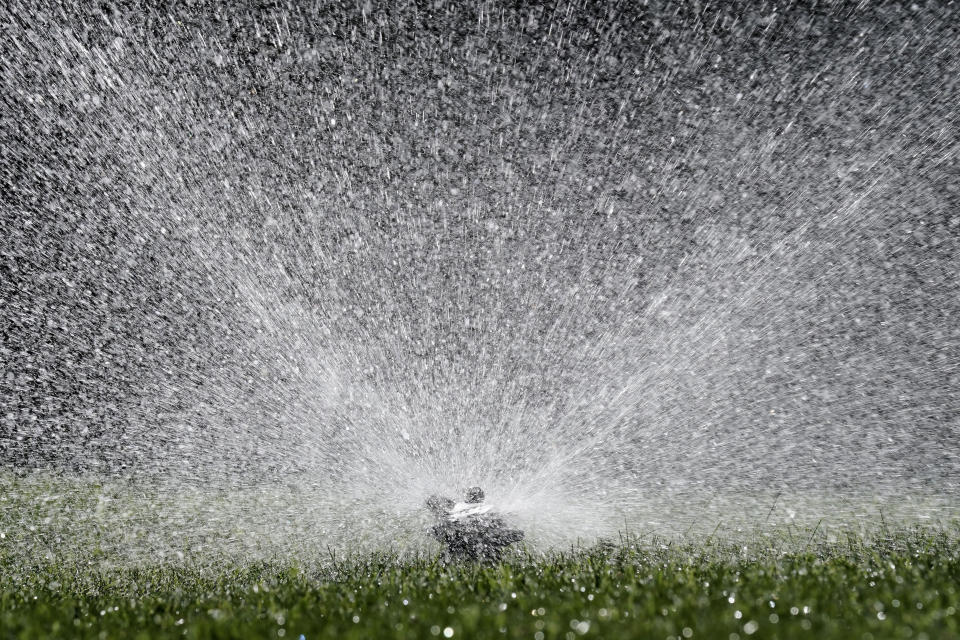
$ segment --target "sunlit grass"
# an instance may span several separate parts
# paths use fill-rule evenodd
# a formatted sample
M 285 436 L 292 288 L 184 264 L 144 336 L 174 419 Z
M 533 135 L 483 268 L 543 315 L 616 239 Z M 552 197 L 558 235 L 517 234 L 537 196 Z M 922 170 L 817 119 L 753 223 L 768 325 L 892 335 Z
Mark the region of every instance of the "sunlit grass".
M 728 543 L 713 538 L 690 544 L 626 538 L 613 543 L 547 554 L 517 553 L 499 566 L 442 565 L 429 556 L 399 558 L 391 554 L 366 554 L 340 558 L 334 553 L 324 562 L 299 563 L 296 557 L 246 564 L 162 563 L 151 566 L 103 568 L 97 561 L 52 562 L 0 553 L 0 624 L 4 637 L 169 637 L 408 638 L 412 637 L 523 638 L 626 637 L 661 638 L 956 638 L 960 633 L 960 534 L 957 529 L 910 529 L 889 530 L 869 540 L 853 534 L 838 542 L 828 542 L 811 530 L 798 550 L 794 534 L 758 537 L 755 544 Z

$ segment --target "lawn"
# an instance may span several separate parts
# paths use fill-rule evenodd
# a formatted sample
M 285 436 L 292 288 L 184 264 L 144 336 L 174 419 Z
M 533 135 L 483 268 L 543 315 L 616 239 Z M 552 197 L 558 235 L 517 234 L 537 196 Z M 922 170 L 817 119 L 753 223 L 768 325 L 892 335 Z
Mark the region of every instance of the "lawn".
M 0 636 L 7 638 L 362 638 L 620 638 L 864 638 L 960 638 L 960 530 L 951 527 L 886 529 L 870 537 L 854 534 L 827 539 L 815 531 L 757 534 L 752 544 L 709 538 L 690 543 L 636 537 L 548 554 L 518 552 L 498 566 L 442 565 L 429 555 L 366 554 L 301 562 L 294 556 L 254 562 L 163 562 L 111 567 L 98 560 L 48 560 L 0 551 Z

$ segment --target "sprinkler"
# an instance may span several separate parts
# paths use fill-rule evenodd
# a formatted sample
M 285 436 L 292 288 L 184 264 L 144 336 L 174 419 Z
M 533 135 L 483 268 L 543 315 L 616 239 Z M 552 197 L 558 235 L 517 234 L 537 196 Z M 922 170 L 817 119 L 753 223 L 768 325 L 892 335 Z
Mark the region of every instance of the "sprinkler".
M 450 498 L 434 495 L 427 499 L 426 504 L 437 522 L 430 529 L 430 534 L 442 544 L 444 561 L 468 561 L 497 562 L 501 559 L 503 551 L 509 545 L 524 539 L 523 531 L 508 526 L 502 517 L 495 512 L 493 505 L 484 503 L 484 491 L 479 487 L 472 487 L 467 490 L 464 503 L 456 503 Z

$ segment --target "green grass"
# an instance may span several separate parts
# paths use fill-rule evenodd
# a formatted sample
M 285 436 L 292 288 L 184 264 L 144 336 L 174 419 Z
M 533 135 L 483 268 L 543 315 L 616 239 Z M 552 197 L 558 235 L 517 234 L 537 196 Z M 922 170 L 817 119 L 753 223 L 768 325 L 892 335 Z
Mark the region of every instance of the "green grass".
M 295 558 L 241 565 L 184 563 L 105 568 L 101 562 L 28 559 L 0 549 L 0 638 L 300 638 L 489 638 L 799 638 L 960 638 L 960 532 L 953 529 L 898 529 L 867 539 L 854 535 L 831 543 L 814 531 L 799 537 L 758 535 L 754 545 L 705 540 L 685 545 L 635 540 L 543 556 L 518 554 L 499 566 L 444 566 L 432 559 L 366 555 L 301 566 Z

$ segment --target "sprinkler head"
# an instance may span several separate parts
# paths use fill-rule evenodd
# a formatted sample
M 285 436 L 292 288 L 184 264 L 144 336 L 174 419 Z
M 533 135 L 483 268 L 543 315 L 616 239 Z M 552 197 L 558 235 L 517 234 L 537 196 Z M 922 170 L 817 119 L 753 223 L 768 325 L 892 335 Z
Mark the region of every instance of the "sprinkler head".
M 485 497 L 484 493 L 481 487 L 477 486 L 474 486 L 467 489 L 465 502 L 468 503 L 474 504 L 483 502 Z
M 426 501 L 427 508 L 437 517 L 444 517 L 454 508 L 454 501 L 445 497 L 437 495 L 431 495 Z

